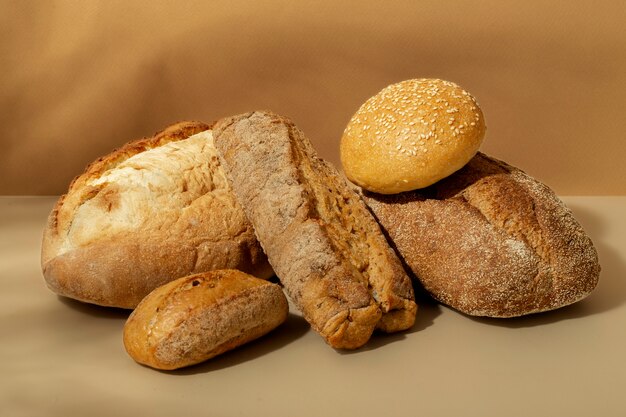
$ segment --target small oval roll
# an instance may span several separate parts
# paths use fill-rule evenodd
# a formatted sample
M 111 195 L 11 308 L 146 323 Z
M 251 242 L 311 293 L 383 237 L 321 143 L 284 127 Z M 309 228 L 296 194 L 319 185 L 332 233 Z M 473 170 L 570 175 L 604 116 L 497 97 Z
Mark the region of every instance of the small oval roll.
M 288 313 L 288 303 L 280 286 L 236 270 L 217 270 L 180 278 L 156 289 L 143 299 L 128 319 L 124 327 L 124 345 L 129 355 L 137 362 L 158 369 L 171 370 L 199 363 L 253 340 L 269 332 L 284 322 Z
M 393 194 L 426 187 L 450 175 L 465 165 L 478 151 L 486 129 L 482 112 L 474 98 L 466 91 L 454 83 L 437 79 L 413 79 L 390 85 L 366 101 L 349 122 L 341 139 L 340 156 L 344 171 L 349 180 L 370 191 L 383 194 Z

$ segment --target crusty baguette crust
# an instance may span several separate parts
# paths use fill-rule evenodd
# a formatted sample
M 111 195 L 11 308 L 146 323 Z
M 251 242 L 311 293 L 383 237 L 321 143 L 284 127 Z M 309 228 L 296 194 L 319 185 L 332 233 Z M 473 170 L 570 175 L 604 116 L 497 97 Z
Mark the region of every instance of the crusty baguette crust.
M 375 328 L 390 332 L 407 329 L 414 324 L 416 308 L 411 283 L 399 260 L 386 241 L 379 227 L 360 198 L 329 164 L 319 159 L 303 133 L 289 119 L 267 112 L 255 112 L 223 119 L 214 128 L 215 144 L 234 191 L 252 224 L 270 262 L 290 296 L 314 329 L 320 333 L 330 345 L 336 348 L 356 348 L 366 343 Z
M 112 233 L 103 225 L 103 230 L 95 230 L 88 240 L 77 243 L 71 239 L 71 233 L 82 227 L 73 225 L 79 209 L 86 203 L 93 204 L 101 217 L 106 218 L 129 208 L 120 206 L 120 200 L 133 197 L 131 192 L 116 184 L 107 183 L 95 185 L 93 181 L 101 178 L 135 155 L 186 139 L 198 133 L 208 130 L 213 126 L 197 122 L 182 122 L 171 126 L 152 137 L 131 142 L 91 163 L 82 174 L 73 180 L 67 193 L 60 197 L 49 216 L 42 243 L 41 263 L 45 280 L 51 290 L 61 295 L 96 304 L 126 308 L 134 308 L 140 300 L 154 288 L 179 277 L 212 269 L 237 268 L 264 278 L 271 276 L 272 271 L 248 221 L 229 189 L 196 186 L 196 195 L 188 196 L 189 204 L 181 209 L 168 209 L 167 204 L 152 209 L 158 213 L 148 226 Z M 206 182 L 211 183 L 221 171 L 217 160 L 206 162 Z M 173 177 L 186 174 L 175 172 L 167 174 Z M 169 195 L 165 198 L 176 199 L 177 195 Z M 187 190 L 180 189 L 181 196 Z
M 386 196 L 364 192 L 366 201 L 394 244 L 398 252 L 425 288 L 438 300 L 464 313 L 477 316 L 510 317 L 551 310 L 573 303 L 587 296 L 595 287 L 598 281 L 600 268 L 596 251 L 590 239 L 568 209 L 548 187 L 518 169 L 503 162 L 479 153 L 460 171 L 426 189 Z
M 171 370 L 199 363 L 253 340 L 269 332 L 285 321 L 288 313 L 288 304 L 280 286 L 254 277 L 236 270 L 216 270 L 180 278 L 156 289 L 144 298 L 129 317 L 124 327 L 123 339 L 126 350 L 136 362 L 159 369 Z

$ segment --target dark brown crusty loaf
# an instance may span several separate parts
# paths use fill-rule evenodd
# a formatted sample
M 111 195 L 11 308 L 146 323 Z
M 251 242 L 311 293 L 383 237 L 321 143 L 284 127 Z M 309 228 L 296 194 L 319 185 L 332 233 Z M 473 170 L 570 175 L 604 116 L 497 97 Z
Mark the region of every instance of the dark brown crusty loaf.
M 364 192 L 365 200 L 404 260 L 425 288 L 438 300 L 464 313 L 477 316 L 510 317 L 555 309 L 575 302 L 587 296 L 597 284 L 600 270 L 597 254 L 590 239 L 568 209 L 548 187 L 516 168 L 479 152 L 465 167 L 451 176 L 425 189 L 394 195 L 382 195 Z
M 214 128 L 216 145 L 234 192 L 251 222 L 272 266 L 292 299 L 312 326 L 335 348 L 356 348 L 366 343 L 375 328 L 390 332 L 405 330 L 413 325 L 417 308 L 410 280 L 396 255 L 388 244 L 378 225 L 361 199 L 328 163 L 318 158 L 308 139 L 290 120 L 274 114 L 265 112 L 255 112 L 222 119 Z
M 237 270 L 216 270 L 180 278 L 155 289 L 143 299 L 128 319 L 124 327 L 123 342 L 128 353 L 136 362 L 160 369 L 171 370 L 199 363 L 242 345 L 267 333 L 285 321 L 288 313 L 288 303 L 279 285 L 249 275 Z
M 231 191 L 216 154 L 210 125 L 196 122 L 183 122 L 170 127 L 152 137 L 131 142 L 89 165 L 84 173 L 74 179 L 65 195 L 60 198 L 51 213 L 43 237 L 41 262 L 44 276 L 50 289 L 61 295 L 100 305 L 133 308 L 153 289 L 171 280 L 194 273 L 217 269 L 236 268 L 266 279 L 273 274 L 250 224 Z

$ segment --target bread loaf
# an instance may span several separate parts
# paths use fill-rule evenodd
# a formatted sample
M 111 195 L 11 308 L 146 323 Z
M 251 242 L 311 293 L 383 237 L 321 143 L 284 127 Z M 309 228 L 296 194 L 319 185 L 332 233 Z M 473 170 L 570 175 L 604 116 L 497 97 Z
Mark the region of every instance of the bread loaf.
M 269 332 L 285 321 L 288 313 L 288 303 L 279 285 L 253 277 L 237 270 L 216 270 L 177 279 L 157 288 L 144 298 L 130 316 L 125 324 L 123 338 L 125 347 L 130 356 L 139 363 L 158 369 L 171 370 L 199 363 L 253 340 Z
M 375 328 L 390 332 L 407 329 L 413 325 L 417 308 L 410 280 L 397 257 L 386 241 L 378 225 L 360 198 L 328 163 L 318 158 L 308 139 L 290 120 L 274 114 L 265 112 L 255 112 L 223 119 L 214 128 L 216 145 L 234 192 L 251 222 L 270 262 L 289 295 L 315 330 L 333 347 L 351 349 L 365 344 Z
M 436 79 L 412 79 L 390 85 L 366 101 L 349 121 L 341 140 L 340 153 L 343 169 L 349 179 L 369 191 L 385 194 L 392 194 L 426 187 L 460 169 L 476 154 L 483 139 L 486 130 L 483 114 L 477 102 L 468 92 L 452 82 Z
M 153 289 L 171 280 L 194 273 L 225 268 L 236 268 L 263 278 L 271 276 L 272 272 L 253 231 L 252 227 L 232 193 L 219 162 L 213 143 L 211 126 L 202 123 L 184 122 L 172 126 L 153 137 L 132 142 L 90 164 L 84 173 L 74 179 L 67 193 L 59 199 L 51 213 L 43 237 L 41 262 L 45 279 L 50 289 L 61 295 L 100 305 L 132 308 Z
M 548 187 L 516 168 L 479 152 L 465 167 L 451 176 L 425 189 L 394 195 L 383 195 L 364 192 L 365 200 L 404 260 L 428 292 L 442 302 L 464 313 L 477 316 L 510 317 L 551 310 L 573 303 L 587 296 L 597 284 L 600 268 L 596 251 L 590 239 L 568 209 Z

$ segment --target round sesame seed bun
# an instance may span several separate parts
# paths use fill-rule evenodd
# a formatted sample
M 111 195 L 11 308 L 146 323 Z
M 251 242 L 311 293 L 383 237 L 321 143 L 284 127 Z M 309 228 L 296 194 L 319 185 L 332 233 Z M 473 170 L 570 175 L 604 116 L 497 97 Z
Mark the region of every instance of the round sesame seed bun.
M 466 91 L 454 83 L 437 79 L 412 79 L 388 86 L 365 102 L 348 123 L 341 140 L 340 156 L 345 174 L 353 182 L 370 191 L 383 194 L 393 194 L 426 187 L 452 174 L 464 166 L 478 151 L 486 129 L 482 112 L 474 98 Z

